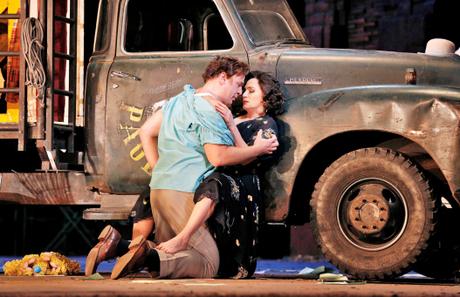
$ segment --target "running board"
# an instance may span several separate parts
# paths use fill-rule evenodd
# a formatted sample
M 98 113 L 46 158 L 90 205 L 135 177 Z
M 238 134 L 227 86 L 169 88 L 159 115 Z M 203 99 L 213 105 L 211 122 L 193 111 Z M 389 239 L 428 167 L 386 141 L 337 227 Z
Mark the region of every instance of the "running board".
M 139 195 L 123 195 L 104 194 L 100 195 L 101 203 L 99 208 L 88 208 L 83 211 L 83 220 L 128 220 L 131 210 L 135 203 Z
M 89 208 L 84 210 L 83 213 L 83 219 L 86 220 L 119 220 L 121 221 L 128 220 L 131 210 L 131 208 L 115 207 L 103 207 L 99 208 Z

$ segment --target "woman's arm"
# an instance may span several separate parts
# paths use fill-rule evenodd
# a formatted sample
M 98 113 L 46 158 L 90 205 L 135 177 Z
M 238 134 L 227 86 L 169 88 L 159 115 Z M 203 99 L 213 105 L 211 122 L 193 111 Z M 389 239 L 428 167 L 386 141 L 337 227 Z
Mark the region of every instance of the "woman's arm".
M 237 147 L 246 147 L 248 146 L 242 137 L 238 129 L 234 120 L 233 115 L 229 108 L 224 104 L 220 102 L 216 102 L 215 105 L 216 110 L 217 110 L 224 120 L 234 139 L 236 148 Z

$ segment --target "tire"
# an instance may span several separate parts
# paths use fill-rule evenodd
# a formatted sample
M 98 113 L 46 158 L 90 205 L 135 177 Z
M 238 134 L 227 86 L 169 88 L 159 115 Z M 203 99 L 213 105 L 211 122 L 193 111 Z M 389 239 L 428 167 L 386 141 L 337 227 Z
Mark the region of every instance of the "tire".
M 413 264 L 422 256 L 436 227 L 436 207 L 431 188 L 420 170 L 407 158 L 389 149 L 375 148 L 367 148 L 351 152 L 336 160 L 324 173 L 316 185 L 311 202 L 311 219 L 314 235 L 325 257 L 342 271 L 360 279 L 380 279 L 396 277 L 408 271 Z

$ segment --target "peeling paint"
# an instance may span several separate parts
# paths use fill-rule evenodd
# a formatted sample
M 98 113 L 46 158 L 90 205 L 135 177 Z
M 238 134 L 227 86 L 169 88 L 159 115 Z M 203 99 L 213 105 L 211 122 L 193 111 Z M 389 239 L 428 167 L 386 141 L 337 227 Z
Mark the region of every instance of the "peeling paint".
M 427 133 L 424 131 L 420 131 L 410 130 L 412 131 L 408 131 L 408 134 L 414 137 L 421 138 L 425 138 L 427 137 Z
M 338 99 L 344 95 L 344 93 L 343 92 L 339 92 L 341 93 L 333 94 L 333 95 L 329 97 L 329 99 L 324 102 L 318 109 L 321 111 L 325 111 L 331 107 Z

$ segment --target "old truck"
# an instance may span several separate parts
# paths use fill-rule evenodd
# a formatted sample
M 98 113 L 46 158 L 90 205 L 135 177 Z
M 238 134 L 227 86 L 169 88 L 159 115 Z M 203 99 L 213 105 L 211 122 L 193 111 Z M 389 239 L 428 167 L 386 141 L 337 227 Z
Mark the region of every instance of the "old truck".
M 193 1 L 101 0 L 99 4 L 93 52 L 86 70 L 84 126 L 74 126 L 74 117 L 66 126 L 53 120 L 52 95 L 73 95 L 51 87 L 49 81 L 43 106 L 39 107 L 37 125 L 33 126 L 20 117 L 19 130 L 9 134 L 26 152 L 13 154 L 16 158 L 3 168 L 0 192 L 2 199 L 19 203 L 94 204 L 103 206 L 84 212 L 85 219 L 125 219 L 132 199 L 148 182 L 150 169 L 144 157 L 138 134 L 139 128 L 152 111 L 156 102 L 180 93 L 184 84 L 201 85 L 201 72 L 208 62 L 217 55 L 233 56 L 247 62 L 251 68 L 271 72 L 281 83 L 288 101 L 287 112 L 277 119 L 282 135 L 280 139 L 281 159 L 264 177 L 266 223 L 283 223 L 291 225 L 312 224 L 315 237 L 325 257 L 343 271 L 359 278 L 376 279 L 395 277 L 411 269 L 436 277 L 450 277 L 460 268 L 458 227 L 460 199 L 460 56 L 450 53 L 438 56 L 427 54 L 316 48 L 309 44 L 286 2 L 282 0 L 197 0 Z M 24 168 L 11 172 L 15 164 L 26 156 L 34 161 Z M 53 63 L 53 49 L 48 48 L 47 72 Z M 70 101 L 70 115 L 75 116 L 75 101 Z M 25 95 L 20 104 L 25 106 L 28 99 Z M 48 36 L 48 45 L 53 43 L 52 37 Z

